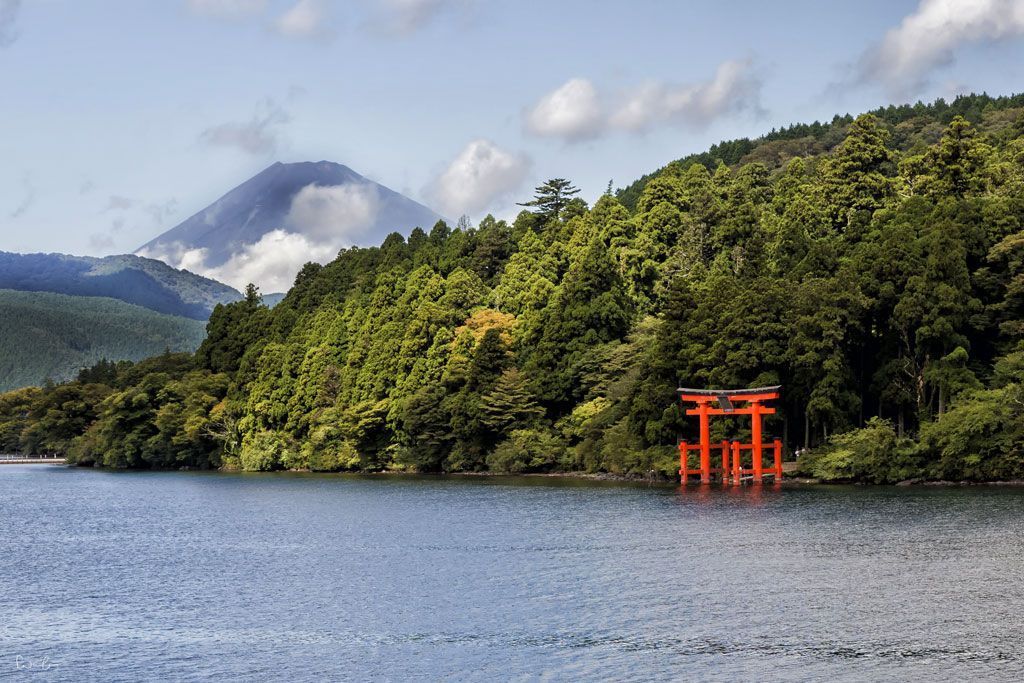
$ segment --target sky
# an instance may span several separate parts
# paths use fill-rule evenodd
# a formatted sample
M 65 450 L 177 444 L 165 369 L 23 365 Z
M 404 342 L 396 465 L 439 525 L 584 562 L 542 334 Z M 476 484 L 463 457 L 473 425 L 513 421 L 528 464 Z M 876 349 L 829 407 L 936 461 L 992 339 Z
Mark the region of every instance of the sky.
M 761 134 L 777 127 L 885 105 L 976 92 L 1007 94 L 1024 90 L 1024 0 L 693 1 L 645 0 L 172 0 L 0 0 L 0 250 L 98 255 L 131 252 L 275 161 L 337 161 L 452 218 L 512 217 L 537 184 L 550 177 L 568 177 L 591 202 L 612 182 L 617 188 L 675 159 L 724 139 Z

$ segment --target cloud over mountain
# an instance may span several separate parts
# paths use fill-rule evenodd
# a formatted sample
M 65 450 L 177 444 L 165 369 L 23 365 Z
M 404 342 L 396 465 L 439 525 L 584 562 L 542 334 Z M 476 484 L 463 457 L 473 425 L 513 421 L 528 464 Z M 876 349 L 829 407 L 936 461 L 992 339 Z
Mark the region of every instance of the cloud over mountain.
M 343 247 L 378 245 L 390 231 L 407 233 L 416 226 L 429 230 L 440 217 L 430 209 L 364 177 L 342 165 L 326 162 L 276 163 L 193 216 L 140 248 L 136 253 L 243 288 L 251 281 L 267 292 L 288 290 L 302 265 L 310 261 L 327 262 Z
M 355 241 L 373 226 L 381 209 L 381 200 L 376 184 L 354 184 L 333 186 L 306 185 L 295 195 L 285 221 L 287 227 L 316 240 L 342 239 Z

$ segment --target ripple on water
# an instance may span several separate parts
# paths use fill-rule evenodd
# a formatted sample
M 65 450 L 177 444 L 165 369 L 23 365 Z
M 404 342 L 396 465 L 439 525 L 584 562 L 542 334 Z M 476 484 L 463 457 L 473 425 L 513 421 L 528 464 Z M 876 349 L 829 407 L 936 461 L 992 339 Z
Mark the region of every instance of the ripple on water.
M 8 466 L 0 470 L 0 506 L 9 522 L 0 533 L 0 569 L 6 581 L 0 600 L 0 677 L 30 669 L 38 680 L 501 679 L 573 678 L 746 680 L 1011 679 L 1024 678 L 1024 638 L 1017 627 L 1024 603 L 1019 594 L 1024 490 L 979 488 L 935 490 L 851 487 L 718 490 L 484 479 L 138 474 Z

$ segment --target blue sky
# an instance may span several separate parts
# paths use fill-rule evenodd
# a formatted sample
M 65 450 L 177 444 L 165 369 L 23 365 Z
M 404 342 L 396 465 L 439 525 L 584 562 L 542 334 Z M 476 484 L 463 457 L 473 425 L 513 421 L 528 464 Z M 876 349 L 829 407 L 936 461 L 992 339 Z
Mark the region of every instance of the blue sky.
M 0 0 L 0 250 L 98 254 L 130 252 L 276 160 L 334 160 L 451 216 L 511 215 L 543 178 L 569 177 L 593 200 L 611 179 L 616 186 L 724 138 L 759 134 L 776 126 L 858 112 L 883 104 L 979 91 L 1001 94 L 1024 90 L 1024 0 L 903 0 L 828 2 L 517 0 Z

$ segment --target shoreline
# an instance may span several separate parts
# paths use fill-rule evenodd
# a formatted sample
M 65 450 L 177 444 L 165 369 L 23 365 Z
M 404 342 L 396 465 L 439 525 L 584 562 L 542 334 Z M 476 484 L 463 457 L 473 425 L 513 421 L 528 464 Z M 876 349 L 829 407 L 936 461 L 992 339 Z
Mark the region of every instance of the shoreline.
M 49 461 L 45 464 L 62 465 L 72 468 L 94 469 L 111 472 L 121 471 L 130 472 L 212 472 L 230 474 L 292 474 L 376 476 L 450 477 L 459 478 L 499 478 L 564 479 L 581 481 L 668 485 L 683 487 L 678 479 L 662 477 L 610 473 L 570 472 L 528 473 L 478 472 L 412 472 L 403 470 L 318 472 L 306 469 L 279 470 L 264 472 L 248 472 L 243 470 L 222 468 L 204 469 L 184 467 L 172 469 L 125 469 L 84 466 L 71 463 Z M 964 480 L 933 480 L 911 479 L 893 483 L 874 483 L 851 481 L 827 481 L 806 477 L 791 476 L 784 477 L 780 484 L 785 485 L 818 486 L 876 486 L 910 488 L 928 487 L 935 488 L 970 487 L 1024 487 L 1024 479 L 980 481 Z M 701 486 L 698 481 L 685 485 L 694 488 Z M 714 482 L 710 485 L 722 487 L 721 482 Z M 766 485 L 774 485 L 769 480 Z

